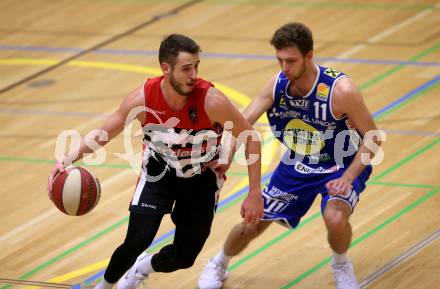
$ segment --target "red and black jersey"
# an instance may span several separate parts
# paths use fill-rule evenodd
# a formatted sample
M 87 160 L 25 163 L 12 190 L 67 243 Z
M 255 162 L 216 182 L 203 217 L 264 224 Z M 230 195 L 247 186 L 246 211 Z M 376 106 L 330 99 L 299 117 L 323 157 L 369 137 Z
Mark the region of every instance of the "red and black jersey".
M 218 158 L 221 148 L 220 144 L 223 128 L 217 124 L 213 125 L 206 113 L 204 108 L 205 104 L 205 98 L 208 90 L 214 84 L 202 79 L 198 79 L 195 84 L 194 88 L 185 105 L 181 110 L 177 111 L 172 110 L 168 105 L 161 91 L 160 86 L 163 76 L 149 79 L 144 86 L 145 101 L 146 107 L 146 121 L 143 126 L 144 138 L 144 164 L 148 162 L 148 158 L 152 156 L 161 163 L 169 168 L 175 169 L 178 177 L 191 177 L 200 172 L 200 165 L 214 159 Z

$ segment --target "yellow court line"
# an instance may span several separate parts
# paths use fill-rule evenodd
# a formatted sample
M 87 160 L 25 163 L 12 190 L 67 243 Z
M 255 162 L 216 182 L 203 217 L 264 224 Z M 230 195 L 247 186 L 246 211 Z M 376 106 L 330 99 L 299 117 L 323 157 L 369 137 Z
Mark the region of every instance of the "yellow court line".
M 70 272 L 62 275 L 57 276 L 46 281 L 45 282 L 57 283 L 61 283 L 70 280 L 96 271 L 105 268 L 108 264 L 111 258 L 107 258 L 103 260 L 92 264 L 82 268 Z M 22 287 L 22 289 L 37 289 L 42 287 L 32 286 L 25 286 L 27 287 Z
M 144 66 L 128 64 L 94 61 L 79 61 L 75 60 L 67 63 L 66 66 L 104 69 L 115 70 L 153 75 L 159 75 L 163 72 L 158 69 Z M 49 282 L 54 282 L 58 283 L 70 280 L 98 270 L 104 268 L 108 265 L 109 258 L 103 260 L 81 268 L 62 275 L 57 276 L 46 281 Z M 39 65 L 48 66 L 57 64 L 59 61 L 51 59 L 43 59 L 17 58 L 15 59 L 0 59 L 0 65 Z M 247 106 L 251 101 L 249 97 L 232 88 L 216 82 L 213 84 L 226 95 L 239 105 L 243 107 Z M 278 142 L 271 141 L 270 143 L 264 145 L 262 154 L 264 158 L 269 158 L 267 159 L 263 159 L 263 164 L 270 164 L 277 150 Z M 243 178 L 240 182 L 233 187 L 223 198 L 223 199 L 236 192 L 248 185 L 248 178 Z M 269 169 L 269 165 L 262 165 L 262 175 Z M 29 286 L 22 289 L 36 289 L 40 287 Z M 267 123 L 267 119 L 263 117 L 258 121 Z M 267 140 L 267 132 L 263 132 L 263 139 Z
M 213 82 L 216 88 L 217 88 L 223 92 L 226 96 L 230 97 L 238 104 L 242 107 L 247 107 L 251 101 L 250 98 L 245 95 L 234 89 L 217 82 Z
M 68 66 L 80 67 L 93 68 L 103 69 L 116 70 L 127 72 L 132 72 L 151 75 L 157 76 L 162 74 L 162 71 L 160 69 L 143 66 L 138 65 L 126 64 L 106 62 L 96 61 L 75 61 L 77 60 L 67 63 Z
M 74 60 L 66 63 L 66 66 L 79 67 L 103 69 L 115 70 L 127 72 L 131 72 L 152 75 L 154 76 L 163 74 L 160 69 L 145 66 L 129 64 L 98 61 L 84 61 Z M 57 64 L 60 61 L 52 59 L 37 59 L 25 58 L 3 59 L 0 58 L 0 65 L 37 65 L 48 66 Z M 217 82 L 213 82 L 214 85 L 241 107 L 246 107 L 250 103 L 251 99 L 247 96 L 236 90 L 227 86 Z M 258 121 L 260 122 L 267 123 L 267 119 L 263 117 Z
M 93 68 L 115 70 L 145 74 L 156 76 L 162 74 L 162 71 L 159 69 L 145 66 L 128 64 L 107 62 L 99 61 L 81 61 L 75 60 L 70 62 L 66 63 L 67 66 Z M 48 66 L 57 64 L 60 61 L 52 59 L 42 59 L 18 58 L 13 59 L 0 59 L 0 65 L 37 65 Z M 220 83 L 215 82 L 214 85 L 226 95 L 239 105 L 243 107 L 247 106 L 250 102 L 250 98 L 236 90 Z
M 92 264 L 74 271 L 53 278 L 48 280 L 48 282 L 61 283 L 68 280 L 81 276 L 91 273 L 104 268 L 109 264 L 110 258 L 107 258 L 103 260 Z

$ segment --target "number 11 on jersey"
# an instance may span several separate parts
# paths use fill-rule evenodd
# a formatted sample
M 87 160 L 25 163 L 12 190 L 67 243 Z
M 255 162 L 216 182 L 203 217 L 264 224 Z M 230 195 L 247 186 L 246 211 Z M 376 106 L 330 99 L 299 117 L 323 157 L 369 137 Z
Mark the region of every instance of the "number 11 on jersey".
M 324 120 L 325 122 L 327 119 L 327 103 L 322 103 L 320 106 L 320 102 L 314 102 L 315 110 L 315 118 Z M 321 109 L 321 114 L 320 111 L 320 107 Z

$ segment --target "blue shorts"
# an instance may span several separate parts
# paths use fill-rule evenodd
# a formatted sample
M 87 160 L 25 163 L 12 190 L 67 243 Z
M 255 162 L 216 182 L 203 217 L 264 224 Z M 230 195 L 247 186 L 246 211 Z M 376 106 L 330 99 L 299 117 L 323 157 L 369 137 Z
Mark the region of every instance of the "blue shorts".
M 321 213 L 323 212 L 327 202 L 333 199 L 341 200 L 348 204 L 353 210 L 357 203 L 361 192 L 365 189 L 367 181 L 370 175 L 372 170 L 371 166 L 367 166 L 357 178 L 353 182 L 353 188 L 351 192 L 347 192 L 344 196 L 330 196 L 327 191 L 325 184 L 329 181 L 341 177 L 346 168 L 332 168 L 324 170 L 314 170 L 307 166 L 300 163 L 294 165 L 290 165 L 280 162 L 273 174 L 269 183 L 263 191 L 264 205 L 264 215 L 263 220 L 267 220 L 276 221 L 281 224 L 293 229 L 298 225 L 301 219 L 307 212 L 310 208 L 318 194 L 322 195 L 321 208 Z

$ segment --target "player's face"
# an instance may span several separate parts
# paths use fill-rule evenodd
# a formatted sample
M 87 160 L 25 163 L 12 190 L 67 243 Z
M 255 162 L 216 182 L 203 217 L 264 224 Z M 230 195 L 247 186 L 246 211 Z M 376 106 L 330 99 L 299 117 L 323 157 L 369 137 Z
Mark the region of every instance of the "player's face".
M 288 79 L 292 81 L 300 79 L 304 74 L 306 70 L 307 59 L 309 56 L 305 56 L 295 47 L 289 47 L 276 50 L 276 57 L 278 60 L 281 69 Z
M 190 95 L 194 88 L 195 83 L 198 77 L 198 66 L 200 62 L 199 55 L 185 52 L 179 52 L 178 56 L 177 56 L 175 61 L 175 65 L 170 67 L 169 80 L 171 85 L 175 91 L 181 95 L 185 95 L 186 96 Z

